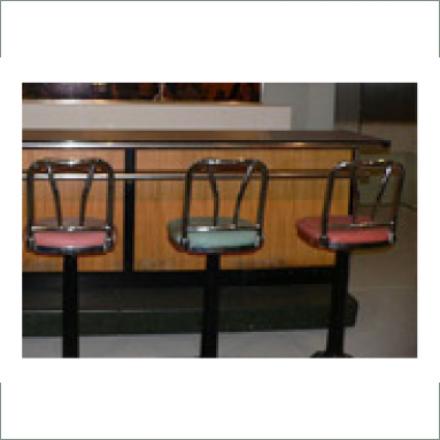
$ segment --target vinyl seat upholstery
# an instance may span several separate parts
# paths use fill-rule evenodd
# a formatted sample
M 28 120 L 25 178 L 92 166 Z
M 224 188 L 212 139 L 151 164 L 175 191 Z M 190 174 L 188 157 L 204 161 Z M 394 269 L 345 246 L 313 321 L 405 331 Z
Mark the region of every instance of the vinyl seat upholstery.
M 353 223 L 353 216 L 331 216 L 329 219 L 327 236 L 328 240 L 328 244 L 323 247 L 321 242 L 322 230 L 322 217 L 308 217 L 300 219 L 296 224 L 298 234 L 301 238 L 312 246 L 329 248 L 341 246 L 351 246 L 355 247 L 369 245 L 391 244 L 393 240 L 393 235 L 390 228 L 382 226 L 368 228 L 334 229 L 335 225 L 348 225 Z M 371 222 L 370 217 L 357 217 L 356 223 L 366 223 Z
M 40 232 L 35 232 L 34 235 L 35 245 L 38 247 L 56 248 L 67 249 L 81 249 L 93 247 L 104 247 L 106 238 L 106 233 L 102 231 L 42 231 Z
M 168 233 L 170 241 L 176 246 L 180 247 L 192 252 L 197 252 L 204 253 L 225 250 L 232 252 L 237 252 L 246 249 L 256 249 L 260 247 L 262 243 L 257 230 L 239 230 L 241 229 L 226 231 L 196 231 L 188 232 L 188 243 L 185 247 L 182 238 L 182 219 L 176 219 L 168 223 Z M 189 221 L 189 226 L 212 226 L 213 222 L 212 217 L 192 217 Z M 221 217 L 217 220 L 219 226 L 232 224 L 232 218 L 228 217 Z M 238 220 L 238 226 L 255 227 L 255 224 L 245 220 Z
M 32 236 L 33 242 L 32 247 L 35 252 L 40 253 L 48 253 L 61 255 L 74 253 L 78 254 L 91 252 L 95 253 L 103 252 L 107 245 L 108 236 L 105 230 L 105 223 L 101 220 L 93 218 L 87 218 L 85 222 L 85 227 L 94 227 L 102 230 L 88 230 L 80 231 L 56 230 L 56 219 L 49 218 L 40 220 L 39 225 L 54 229 L 35 231 Z M 74 226 L 80 226 L 77 219 L 68 217 L 63 222 L 64 227 Z M 115 231 L 113 231 L 113 241 L 114 239 Z

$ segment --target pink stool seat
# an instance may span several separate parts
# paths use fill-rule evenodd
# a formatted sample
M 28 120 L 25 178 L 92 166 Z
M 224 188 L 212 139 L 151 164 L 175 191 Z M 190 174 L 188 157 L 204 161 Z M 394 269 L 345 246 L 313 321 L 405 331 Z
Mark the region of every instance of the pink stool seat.
M 44 230 L 33 232 L 33 241 L 35 249 L 41 253 L 45 253 L 46 248 L 48 253 L 64 253 L 64 251 L 72 252 L 80 252 L 91 249 L 95 252 L 105 251 L 107 234 L 104 230 L 99 230 L 100 228 L 104 228 L 105 224 L 102 220 L 94 218 L 87 218 L 84 226 L 98 228 L 97 230 L 74 231 L 58 230 Z M 45 226 L 56 229 L 57 225 L 56 220 L 52 218 L 42 219 L 39 223 L 41 226 Z M 78 226 L 78 219 L 74 218 L 65 218 L 64 227 L 71 226 Z
M 104 247 L 106 237 L 106 233 L 103 231 L 74 231 L 70 232 L 64 231 L 41 231 L 34 233 L 35 246 L 40 247 L 57 248 L 64 249 L 66 248 L 79 250 L 87 248 Z
M 323 246 L 330 248 L 334 248 L 346 246 L 350 247 L 387 244 L 392 243 L 392 234 L 390 228 L 383 226 L 364 228 L 342 229 L 332 229 L 332 225 L 348 225 L 354 222 L 352 216 L 333 216 L 329 218 L 329 225 L 327 234 L 328 242 L 328 246 Z M 322 217 L 308 217 L 299 220 L 296 224 L 299 236 L 305 241 L 311 245 L 317 247 L 323 247 L 320 240 L 322 233 L 321 225 L 322 221 Z M 359 223 L 367 223 L 372 221 L 367 217 L 360 217 L 355 220 Z

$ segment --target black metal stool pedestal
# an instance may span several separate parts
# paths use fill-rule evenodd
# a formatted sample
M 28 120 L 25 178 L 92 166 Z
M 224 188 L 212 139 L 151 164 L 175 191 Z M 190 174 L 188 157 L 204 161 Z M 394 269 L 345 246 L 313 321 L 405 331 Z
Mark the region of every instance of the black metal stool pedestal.
M 79 325 L 78 306 L 79 302 L 78 293 L 77 266 L 77 255 L 63 255 L 63 301 L 62 324 L 63 345 L 62 349 L 63 357 L 70 358 L 74 358 L 79 356 L 79 335 L 78 331 Z
M 217 357 L 218 347 L 219 315 L 219 289 L 218 280 L 220 261 L 220 255 L 214 254 L 209 254 L 206 259 L 206 270 L 205 275 L 206 277 L 203 296 L 202 336 L 200 357 Z
M 332 285 L 327 340 L 326 350 L 317 352 L 311 357 L 330 357 L 352 357 L 344 352 L 345 315 L 348 293 L 349 269 L 349 260 L 350 256 L 348 252 L 340 251 L 336 253 L 336 262 L 333 276 Z

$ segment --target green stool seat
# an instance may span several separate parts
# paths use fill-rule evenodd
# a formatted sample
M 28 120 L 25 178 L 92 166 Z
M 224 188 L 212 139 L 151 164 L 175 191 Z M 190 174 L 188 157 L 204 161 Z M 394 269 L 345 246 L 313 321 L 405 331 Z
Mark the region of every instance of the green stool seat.
M 248 249 L 256 249 L 260 247 L 262 243 L 259 232 L 255 229 L 255 225 L 249 221 L 238 219 L 238 227 L 249 227 L 249 230 L 238 229 L 236 230 L 213 230 L 188 232 L 188 239 L 187 243 L 183 243 L 182 238 L 182 219 L 176 219 L 168 223 L 168 232 L 169 238 L 174 245 L 190 252 L 207 254 L 208 253 L 242 251 Z M 189 227 L 200 226 L 213 226 L 213 221 L 212 217 L 193 217 L 189 219 Z M 231 217 L 218 217 L 217 226 L 225 226 L 234 224 Z
M 260 161 L 253 159 L 217 159 L 210 158 L 197 161 L 190 166 L 185 175 L 185 181 L 182 218 L 173 220 L 167 224 L 170 243 L 178 250 L 190 254 L 206 255 L 205 283 L 203 296 L 202 333 L 200 352 L 201 357 L 216 357 L 218 349 L 218 331 L 220 315 L 219 304 L 220 281 L 219 277 L 221 258 L 222 254 L 236 254 L 253 252 L 261 248 L 263 241 L 264 210 L 267 190 L 268 176 L 267 167 Z M 212 200 L 212 216 L 191 216 L 191 210 L 193 186 L 199 183 L 203 185 L 209 184 Z M 253 195 L 257 197 L 256 215 L 253 222 L 240 218 L 240 209 L 249 183 L 252 178 L 254 188 Z M 218 185 L 218 180 L 229 180 L 227 188 L 230 190 L 237 189 L 235 204 L 230 206 L 231 199 L 229 195 L 225 207 L 220 196 L 225 188 L 223 184 Z M 254 190 L 259 187 L 259 191 Z

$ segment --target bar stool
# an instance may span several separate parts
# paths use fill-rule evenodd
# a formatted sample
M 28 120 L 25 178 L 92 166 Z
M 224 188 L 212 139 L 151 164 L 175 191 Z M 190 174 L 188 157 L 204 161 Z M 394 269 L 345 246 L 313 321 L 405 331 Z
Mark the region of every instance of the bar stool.
M 267 167 L 260 161 L 251 159 L 237 160 L 203 159 L 193 164 L 186 173 L 182 219 L 172 220 L 168 225 L 168 233 L 171 243 L 179 250 L 191 254 L 206 255 L 206 265 L 203 307 L 201 349 L 200 353 L 201 357 L 216 357 L 218 345 L 219 299 L 219 278 L 220 258 L 222 254 L 234 254 L 254 252 L 263 246 L 263 226 L 268 177 Z M 213 198 L 213 215 L 209 217 L 190 217 L 193 182 L 194 178 L 208 178 Z M 238 173 L 241 178 L 241 182 L 235 201 L 232 217 L 219 216 L 220 208 L 219 191 L 217 183 L 217 178 L 232 179 L 236 178 Z M 255 222 L 241 218 L 240 213 L 241 204 L 250 180 L 254 177 L 259 179 L 259 191 Z
M 47 255 L 63 255 L 63 322 L 62 326 L 63 342 L 63 357 L 79 357 L 78 312 L 77 264 L 77 255 L 92 254 L 105 254 L 114 247 L 113 203 L 114 195 L 114 175 L 112 167 L 105 161 L 98 159 L 76 160 L 63 160 L 43 159 L 32 163 L 27 172 L 27 212 L 26 243 L 27 249 L 38 254 Z M 63 218 L 60 193 L 57 183 L 59 178 L 71 180 L 84 180 L 84 185 L 79 202 L 79 214 L 77 218 Z M 54 201 L 55 217 L 35 221 L 35 187 L 34 182 L 37 177 L 37 173 L 47 175 Z M 86 205 L 95 175 L 99 173 L 107 180 L 106 190 L 105 219 L 86 218 Z
M 390 246 L 396 242 L 396 230 L 398 213 L 404 177 L 404 169 L 401 164 L 390 160 L 341 162 L 329 174 L 325 196 L 322 217 L 308 217 L 300 219 L 296 224 L 298 235 L 311 246 L 337 252 L 333 277 L 331 299 L 329 323 L 326 350 L 315 353 L 312 357 L 352 357 L 344 352 L 344 320 L 346 303 L 348 295 L 349 267 L 349 260 L 351 251 L 362 248 L 374 248 Z M 331 207 L 335 178 L 350 178 L 350 215 L 344 216 L 331 216 Z M 360 213 L 360 202 L 359 179 L 378 179 L 378 187 L 373 203 L 366 207 L 368 212 L 364 215 Z M 382 201 L 385 193 L 391 197 L 390 203 L 386 206 Z

